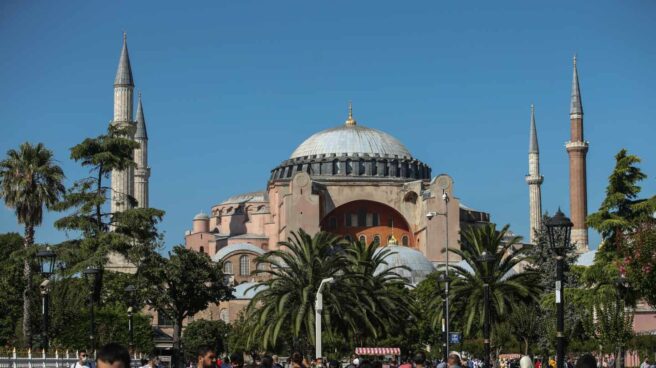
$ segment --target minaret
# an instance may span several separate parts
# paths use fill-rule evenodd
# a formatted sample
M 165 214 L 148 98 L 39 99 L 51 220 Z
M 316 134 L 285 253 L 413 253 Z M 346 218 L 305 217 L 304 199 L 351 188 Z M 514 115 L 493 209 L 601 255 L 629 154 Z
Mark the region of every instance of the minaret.
M 529 187 L 530 226 L 530 240 L 531 244 L 536 244 L 537 239 L 535 232 L 541 230 L 542 220 L 541 195 L 541 185 L 544 178 L 540 175 L 539 150 L 536 125 L 535 120 L 535 110 L 533 105 L 531 105 L 530 133 L 529 140 L 529 150 L 528 155 L 529 169 L 529 173 L 526 177 L 526 181 Z
M 569 155 L 570 177 L 570 213 L 573 224 L 571 236 L 571 241 L 576 244 L 578 254 L 584 253 L 588 251 L 588 231 L 586 223 L 587 211 L 587 189 L 586 166 L 586 155 L 588 151 L 589 144 L 584 140 L 583 127 L 583 112 L 576 60 L 576 55 L 573 60 L 573 76 L 571 94 L 570 119 L 571 127 L 571 136 L 570 141 L 566 142 L 566 149 Z
M 131 131 L 135 128 L 132 121 L 133 113 L 133 93 L 134 85 L 128 51 L 126 36 L 124 32 L 123 37 L 123 43 L 117 71 L 114 83 L 114 117 L 111 124 L 118 127 L 127 128 Z M 111 213 L 124 211 L 130 207 L 126 196 L 132 196 L 133 192 L 133 169 L 119 171 L 114 169 L 111 174 Z M 133 133 L 129 133 L 131 139 Z
M 138 104 L 136 115 L 136 129 L 134 137 L 135 140 L 140 146 L 134 150 L 134 159 L 137 167 L 134 170 L 134 196 L 137 202 L 137 208 L 148 208 L 149 204 L 149 200 L 148 196 L 149 192 L 149 185 L 150 169 L 148 166 L 148 139 L 141 97 L 141 93 L 139 93 Z

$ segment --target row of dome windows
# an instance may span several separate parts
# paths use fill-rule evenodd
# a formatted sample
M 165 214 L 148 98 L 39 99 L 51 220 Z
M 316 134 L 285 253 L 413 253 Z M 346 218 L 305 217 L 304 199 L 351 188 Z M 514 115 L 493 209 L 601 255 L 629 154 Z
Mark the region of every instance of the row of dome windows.
M 377 234 L 373 236 L 372 241 L 378 244 L 383 245 L 391 245 L 389 244 L 392 238 L 392 235 L 388 235 L 386 244 L 381 243 L 381 236 Z M 401 240 L 401 244 L 404 246 L 409 246 L 409 237 L 406 235 L 404 235 Z M 359 241 L 363 243 L 367 244 L 367 237 L 364 235 L 360 235 L 358 238 Z M 354 240 L 353 239 L 350 235 L 347 235 L 343 238 L 349 241 L 349 242 Z
M 380 226 L 380 215 L 377 213 L 367 213 L 365 209 L 361 209 L 356 213 L 345 213 L 343 223 L 345 227 L 371 227 Z M 329 218 L 329 229 L 337 229 L 338 225 L 337 218 L 333 216 Z M 387 227 L 394 227 L 394 219 L 392 215 L 389 215 L 387 219 Z

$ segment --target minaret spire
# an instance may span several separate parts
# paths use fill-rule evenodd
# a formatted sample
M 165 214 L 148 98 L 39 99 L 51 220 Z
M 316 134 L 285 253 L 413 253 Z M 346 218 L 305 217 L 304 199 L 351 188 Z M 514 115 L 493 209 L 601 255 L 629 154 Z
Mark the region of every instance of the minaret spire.
M 119 62 L 115 79 L 114 85 L 121 85 L 134 86 L 134 84 L 131 67 L 127 45 L 127 35 L 124 31 L 123 36 L 123 45 L 121 51 Z
M 542 224 L 541 193 L 541 185 L 544 178 L 540 175 L 539 150 L 535 117 L 535 109 L 533 103 L 531 106 L 531 112 L 529 138 L 529 151 L 528 155 L 529 167 L 529 173 L 525 178 L 529 188 L 529 209 L 530 219 L 529 238 L 532 245 L 537 243 L 536 231 L 540 231 Z
M 577 60 L 576 55 L 573 58 L 573 74 L 571 92 L 571 98 L 570 115 L 583 115 L 583 110 L 582 106 L 580 88 L 577 67 Z
M 141 92 L 138 97 L 138 104 L 136 116 L 136 128 L 134 138 L 137 143 L 139 143 L 139 147 L 134 150 L 134 158 L 136 165 L 134 169 L 134 197 L 137 202 L 137 208 L 149 208 L 149 179 L 151 171 L 148 165 L 148 138 L 143 109 Z
M 539 149 L 535 119 L 535 109 L 533 104 L 531 104 L 531 119 L 530 128 L 529 149 L 529 153 L 539 153 Z
M 583 112 L 576 56 L 573 57 L 573 74 L 571 91 L 570 112 L 570 130 L 571 134 L 570 141 L 566 142 L 566 147 L 569 157 L 570 181 L 569 185 L 570 193 L 570 214 L 573 225 L 571 237 L 572 243 L 576 243 L 578 253 L 583 253 L 588 251 L 588 231 L 586 223 L 587 211 L 587 179 L 586 158 L 589 146 L 588 142 L 584 140 L 583 117 Z

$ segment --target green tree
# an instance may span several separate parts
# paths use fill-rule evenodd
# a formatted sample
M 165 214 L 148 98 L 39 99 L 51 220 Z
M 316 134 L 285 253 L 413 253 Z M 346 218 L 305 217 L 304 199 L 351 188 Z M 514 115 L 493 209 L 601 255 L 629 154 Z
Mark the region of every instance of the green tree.
M 224 284 L 224 277 L 221 263 L 214 263 L 205 253 L 195 252 L 180 245 L 174 247 L 167 259 L 154 252 L 144 258 L 143 266 L 140 273 L 141 289 L 147 304 L 173 321 L 174 325 L 173 342 L 173 367 L 177 367 L 181 364 L 180 347 L 183 320 L 207 308 L 210 303 L 217 303 L 232 298 L 232 290 Z
M 542 314 L 542 311 L 537 303 L 526 304 L 524 303 L 519 303 L 507 319 L 508 326 L 516 338 L 521 341 L 522 345 L 521 352 L 525 355 L 529 355 L 529 350 L 533 343 L 537 342 L 541 335 L 542 330 L 540 318 Z
M 314 342 L 314 324 L 315 312 L 314 299 L 322 279 L 333 277 L 336 281 L 323 291 L 324 309 L 322 314 L 325 340 L 331 346 L 338 349 L 345 346 L 380 341 L 392 338 L 413 316 L 409 293 L 404 288 L 405 282 L 397 272 L 398 268 L 388 266 L 385 259 L 392 254 L 390 250 L 373 243 L 368 245 L 357 242 L 350 244 L 335 235 L 323 232 L 311 236 L 300 229 L 286 242 L 280 242 L 280 249 L 261 256 L 258 261 L 268 266 L 256 272 L 270 276 L 262 285 L 257 287 L 255 296 L 249 304 L 246 318 L 254 320 L 250 334 L 250 342 L 258 341 L 264 349 L 279 345 L 281 336 L 287 336 L 293 340 L 286 343 L 296 349 L 307 350 Z
M 626 149 L 622 149 L 615 157 L 616 163 L 612 173 L 609 177 L 609 181 L 606 191 L 606 195 L 598 211 L 588 216 L 587 223 L 601 234 L 602 238 L 600 253 L 607 259 L 613 259 L 622 254 L 622 248 L 626 243 L 625 236 L 629 233 L 641 222 L 650 218 L 655 209 L 656 197 L 645 199 L 638 198 L 641 188 L 638 184 L 647 177 L 637 165 L 641 161 L 639 157 L 628 153 Z
M 181 341 L 186 360 L 194 360 L 199 348 L 204 345 L 209 345 L 216 349 L 217 355 L 223 352 L 228 353 L 227 338 L 231 330 L 229 325 L 222 321 L 213 321 L 201 319 L 193 321 L 186 326 L 184 334 Z
M 21 145 L 18 150 L 10 149 L 7 153 L 7 158 L 0 162 L 0 195 L 4 200 L 6 205 L 14 210 L 18 223 L 24 225 L 24 247 L 26 251 L 34 245 L 35 228 L 42 223 L 44 207 L 51 210 L 58 203 L 65 190 L 63 183 L 64 174 L 60 166 L 55 163 L 52 152 L 40 143 L 33 145 L 26 142 Z M 31 314 L 32 269 L 30 260 L 24 256 L 23 264 L 25 284 L 23 295 L 23 333 L 26 345 L 30 347 L 32 343 Z
M 633 311 L 626 308 L 625 302 L 618 297 L 606 294 L 596 295 L 594 304 L 588 310 L 588 317 L 585 324 L 588 332 L 599 343 L 604 353 L 613 353 L 617 356 L 621 356 L 620 352 L 623 352 L 633 335 Z
M 0 317 L 0 346 L 16 346 L 17 341 L 16 336 L 16 331 L 22 315 L 23 292 L 25 281 L 23 274 L 22 262 L 23 254 L 22 250 L 23 246 L 23 238 L 17 233 L 0 234 L 0 275 L 0 310 L 4 311 Z
M 314 297 L 322 280 L 331 277 L 338 278 L 338 272 L 346 264 L 344 252 L 341 251 L 343 243 L 339 237 L 325 232 L 318 233 L 313 237 L 299 229 L 298 233 L 293 233 L 288 241 L 280 243 L 280 249 L 269 252 L 259 257 L 258 261 L 266 266 L 256 272 L 271 276 L 256 289 L 257 292 L 249 304 L 246 318 L 253 319 L 254 325 L 250 332 L 249 342 L 260 340 L 264 349 L 276 345 L 280 335 L 288 329 L 294 340 L 305 344 L 303 351 L 309 348 L 307 342 L 314 343 Z M 349 298 L 352 294 L 343 283 L 337 282 L 324 290 L 324 316 L 341 304 L 346 308 L 351 308 L 343 304 L 354 304 L 352 299 L 350 303 L 343 303 L 347 300 L 338 298 Z M 330 289 L 338 285 L 345 293 L 332 293 Z M 295 349 L 299 348 L 296 343 L 291 342 Z
M 468 228 L 463 234 L 463 239 L 460 249 L 450 247 L 448 251 L 463 259 L 464 265 L 453 265 L 452 269 L 455 277 L 451 285 L 451 296 L 453 300 L 454 314 L 462 316 L 464 332 L 469 335 L 474 325 L 482 328 L 484 311 L 483 288 L 484 280 L 489 279 L 490 299 L 490 318 L 492 329 L 503 321 L 503 316 L 512 312 L 514 307 L 520 303 L 529 303 L 536 302 L 542 290 L 539 281 L 539 274 L 529 269 L 522 272 L 513 271 L 525 257 L 528 248 L 524 247 L 517 249 L 512 248 L 521 242 L 519 237 L 504 240 L 509 227 L 507 224 L 501 231 L 497 231 L 494 224 L 479 226 Z M 480 257 L 483 252 L 493 255 L 495 259 L 490 266 L 481 261 Z
M 631 282 L 631 289 L 636 291 L 651 305 L 656 307 L 656 266 L 654 263 L 654 256 L 656 253 L 656 224 L 652 221 L 645 221 L 634 230 L 630 235 L 626 246 L 628 254 L 623 263 L 626 269 L 628 278 Z
M 74 210 L 54 223 L 56 227 L 63 230 L 80 232 L 81 239 L 63 245 L 62 256 L 67 262 L 69 273 L 75 273 L 89 266 L 102 267 L 106 262 L 107 255 L 111 252 L 119 252 L 138 266 L 143 261 L 143 257 L 161 244 L 161 238 L 155 225 L 162 219 L 164 212 L 154 208 L 132 208 L 119 213 L 106 212 L 105 205 L 111 195 L 111 189 L 108 185 L 110 173 L 114 170 L 127 170 L 135 165 L 131 154 L 139 144 L 126 137 L 126 130 L 110 126 L 108 133 L 94 138 L 88 138 L 79 144 L 71 148 L 71 158 L 90 170 L 90 175 L 75 182 L 66 194 L 63 201 L 58 206 L 59 210 Z M 126 196 L 131 205 L 137 204 L 133 197 Z

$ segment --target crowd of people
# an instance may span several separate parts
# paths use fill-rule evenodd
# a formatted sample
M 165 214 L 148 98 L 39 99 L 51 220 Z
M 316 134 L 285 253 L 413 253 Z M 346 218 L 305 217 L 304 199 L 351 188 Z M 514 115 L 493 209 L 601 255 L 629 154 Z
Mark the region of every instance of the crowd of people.
M 196 359 L 189 361 L 187 368 L 482 368 L 484 364 L 481 360 L 467 357 L 456 352 L 450 353 L 446 361 L 430 361 L 423 352 L 418 352 L 412 357 L 373 359 L 361 356 L 353 355 L 348 362 L 343 362 L 321 358 L 310 360 L 297 351 L 284 360 L 275 355 L 254 356 L 248 364 L 244 363 L 244 354 L 234 353 L 229 356 L 220 357 L 212 346 L 201 346 L 196 353 Z M 95 362 L 90 360 L 86 351 L 80 350 L 78 356 L 78 361 L 72 364 L 69 368 L 164 368 L 158 358 L 154 356 L 141 361 L 140 364 L 134 364 L 127 349 L 117 343 L 111 343 L 104 346 L 97 352 Z M 518 359 L 502 359 L 493 364 L 497 368 L 555 368 L 556 364 L 555 359 L 543 360 L 539 357 L 533 358 L 524 356 Z M 575 358 L 567 359 L 566 368 L 610 368 L 614 365 L 603 365 L 604 359 L 600 359 L 590 354 L 585 354 Z M 656 368 L 652 360 L 645 359 L 639 368 Z

